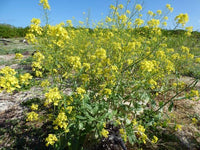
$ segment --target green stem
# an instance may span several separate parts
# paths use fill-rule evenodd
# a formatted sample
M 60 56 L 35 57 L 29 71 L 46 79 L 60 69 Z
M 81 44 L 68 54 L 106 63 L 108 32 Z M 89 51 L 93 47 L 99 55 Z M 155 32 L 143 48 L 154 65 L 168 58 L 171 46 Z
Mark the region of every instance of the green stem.
M 191 87 L 193 86 L 191 85 L 195 86 L 198 81 L 199 80 L 195 80 L 187 86 L 182 90 L 174 95 L 171 99 L 166 102 L 159 108 L 155 111 L 155 113 L 159 111 L 160 110 L 169 103 L 173 101 L 177 96 L 187 89 Z

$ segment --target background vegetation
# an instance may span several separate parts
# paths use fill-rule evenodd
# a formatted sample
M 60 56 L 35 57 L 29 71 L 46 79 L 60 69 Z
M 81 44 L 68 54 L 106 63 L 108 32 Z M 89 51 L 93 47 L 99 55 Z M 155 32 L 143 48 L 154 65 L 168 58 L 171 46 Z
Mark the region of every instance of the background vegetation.
M 29 28 L 28 26 L 24 28 L 22 27 L 15 27 L 11 25 L 7 24 L 0 24 L 0 37 L 3 38 L 8 38 L 21 37 L 25 37 L 26 34 Z

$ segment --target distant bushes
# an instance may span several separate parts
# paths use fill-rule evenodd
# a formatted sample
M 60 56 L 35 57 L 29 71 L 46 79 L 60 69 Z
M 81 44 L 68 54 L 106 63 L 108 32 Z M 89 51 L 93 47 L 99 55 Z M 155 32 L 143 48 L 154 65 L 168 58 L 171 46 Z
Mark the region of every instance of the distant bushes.
M 25 37 L 26 33 L 27 33 L 29 28 L 28 26 L 24 28 L 20 27 L 15 27 L 11 25 L 7 24 L 0 24 L 0 38 L 6 38 L 21 37 Z M 179 29 L 177 30 L 168 30 L 162 29 L 162 31 L 163 35 L 167 36 L 174 35 L 178 35 L 183 33 L 187 31 Z M 193 30 L 192 35 L 198 37 L 196 38 L 200 38 L 200 33 L 196 31 L 194 31 Z M 140 29 L 137 28 L 138 32 L 144 33 L 145 29 L 142 27 L 138 28 Z M 93 31 L 93 29 L 89 29 L 89 32 L 92 33 Z M 77 28 L 71 27 L 72 29 L 76 29 Z M 70 27 L 66 27 L 67 30 Z
M 21 37 L 25 37 L 26 34 L 29 28 L 30 27 L 21 28 L 23 27 L 15 27 L 11 25 L 7 24 L 0 24 L 0 37 L 2 38 L 6 38 Z

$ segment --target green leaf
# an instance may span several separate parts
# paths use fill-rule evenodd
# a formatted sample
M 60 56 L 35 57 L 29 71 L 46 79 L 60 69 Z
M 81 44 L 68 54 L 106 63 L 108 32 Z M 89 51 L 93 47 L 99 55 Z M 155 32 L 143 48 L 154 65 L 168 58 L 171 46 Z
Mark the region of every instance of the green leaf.
M 130 119 L 126 119 L 126 121 L 127 125 L 131 124 L 131 120 Z
M 91 121 L 91 122 L 95 120 L 95 118 L 88 114 L 90 113 L 86 112 L 85 113 L 86 117 L 90 120 L 87 121 Z
M 85 117 L 78 115 L 75 117 L 82 120 L 85 120 L 87 118 Z
M 79 130 L 83 130 L 84 128 L 84 127 L 83 123 L 79 122 Z
M 90 111 L 92 110 L 92 107 L 88 104 L 86 102 L 85 107 L 86 109 Z

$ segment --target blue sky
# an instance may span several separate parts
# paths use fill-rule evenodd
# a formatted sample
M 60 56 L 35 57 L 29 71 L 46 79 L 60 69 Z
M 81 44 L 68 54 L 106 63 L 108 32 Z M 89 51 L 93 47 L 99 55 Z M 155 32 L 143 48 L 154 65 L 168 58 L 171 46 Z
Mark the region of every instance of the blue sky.
M 73 18 L 74 16 L 77 21 L 83 21 L 88 16 L 87 13 L 90 12 L 90 20 L 97 21 L 103 18 L 108 13 L 110 4 L 114 4 L 114 0 L 48 0 L 51 7 L 51 11 L 49 13 L 49 23 L 53 25 L 57 24 L 63 21 L 65 21 Z M 32 18 L 39 18 L 43 21 L 43 12 L 42 7 L 38 5 L 39 0 L 0 0 L 0 23 L 4 23 L 13 25 L 19 27 L 24 27 L 29 25 Z M 200 31 L 200 0 L 138 0 L 141 4 L 143 1 L 144 12 L 145 14 L 148 10 L 152 10 L 154 12 L 159 9 L 164 9 L 166 4 L 171 4 L 174 10 L 169 16 L 168 24 L 168 28 L 173 29 L 174 25 L 174 17 L 180 13 L 188 13 L 189 17 L 189 21 L 185 26 L 193 26 L 195 31 L 196 30 Z M 127 0 L 119 0 L 119 3 L 123 3 Z M 87 12 L 84 17 L 83 12 Z

